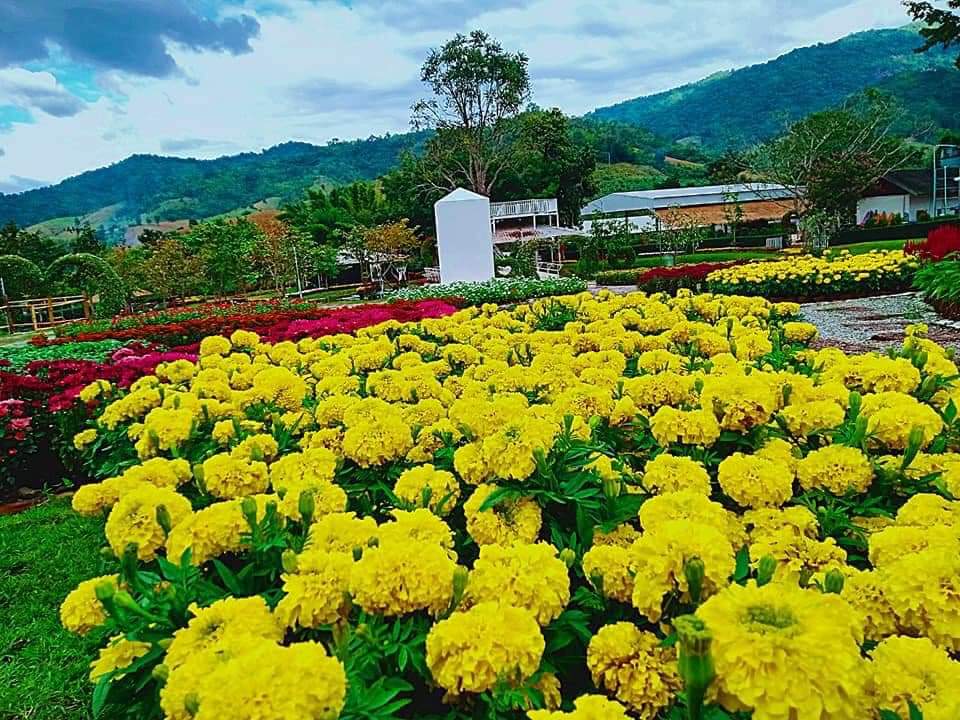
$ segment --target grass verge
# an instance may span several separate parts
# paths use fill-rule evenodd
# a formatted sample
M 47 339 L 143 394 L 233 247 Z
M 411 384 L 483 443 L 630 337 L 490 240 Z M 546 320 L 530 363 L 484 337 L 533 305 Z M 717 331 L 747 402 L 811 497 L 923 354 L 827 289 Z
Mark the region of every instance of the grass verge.
M 91 688 L 87 678 L 88 666 L 97 645 L 94 639 L 80 638 L 64 631 L 59 622 L 59 604 L 80 581 L 101 573 L 99 549 L 102 543 L 102 521 L 81 517 L 73 512 L 67 500 L 58 498 L 19 514 L 0 517 L 0 630 L 0 719 L 9 720 L 88 720 Z

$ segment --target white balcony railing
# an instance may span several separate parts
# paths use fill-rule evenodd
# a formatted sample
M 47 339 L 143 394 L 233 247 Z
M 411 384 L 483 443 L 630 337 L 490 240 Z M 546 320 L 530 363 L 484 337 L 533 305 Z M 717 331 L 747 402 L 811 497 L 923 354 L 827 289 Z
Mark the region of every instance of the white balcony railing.
M 492 203 L 490 205 L 491 218 L 496 219 L 527 217 L 538 215 L 549 215 L 558 213 L 557 198 L 533 199 Z

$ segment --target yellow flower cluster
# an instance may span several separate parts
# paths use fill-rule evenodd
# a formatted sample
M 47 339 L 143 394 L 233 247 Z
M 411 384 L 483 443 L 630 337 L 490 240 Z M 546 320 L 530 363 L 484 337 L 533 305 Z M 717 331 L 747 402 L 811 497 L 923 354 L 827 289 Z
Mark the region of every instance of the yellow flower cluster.
M 74 441 L 100 482 L 81 487 L 72 500 L 78 513 L 105 517 L 106 544 L 128 574 L 133 552 L 147 570 L 136 583 L 120 573 L 86 581 L 60 607 L 63 626 L 81 635 L 101 626 L 113 636 L 91 668 L 93 678 L 109 678 L 147 660 L 163 664 L 160 709 L 167 719 L 299 717 L 336 718 L 348 700 L 343 657 L 350 672 L 350 697 L 363 698 L 362 667 L 417 683 L 408 712 L 436 715 L 441 701 L 454 713 L 476 712 L 494 697 L 524 698 L 504 715 L 534 720 L 664 718 L 678 712 L 683 667 L 669 641 L 678 614 L 694 614 L 706 625 L 716 674 L 706 700 L 762 720 L 849 720 L 916 705 L 933 719 L 956 717 L 960 606 L 960 429 L 948 407 L 960 405 L 952 356 L 915 328 L 900 349 L 886 355 L 803 349 L 817 328 L 796 319 L 800 307 L 757 298 L 680 292 L 677 296 L 590 294 L 540 300 L 507 310 L 486 306 L 406 325 L 392 321 L 347 334 L 270 345 L 249 332 L 203 339 L 198 362 L 170 362 L 125 390 L 99 382 L 83 391 L 95 415 Z M 151 638 L 169 626 L 169 639 L 147 643 L 139 632 L 122 633 L 96 590 L 125 602 L 143 595 Z M 158 556 L 180 566 L 189 557 L 198 585 L 160 580 L 171 569 Z M 875 257 L 821 261 L 829 273 L 895 261 Z M 176 604 L 166 627 L 153 614 L 181 592 L 196 592 L 196 605 Z M 98 447 L 118 447 L 120 460 L 98 469 Z M 543 319 L 558 309 L 570 318 L 561 329 L 543 330 Z

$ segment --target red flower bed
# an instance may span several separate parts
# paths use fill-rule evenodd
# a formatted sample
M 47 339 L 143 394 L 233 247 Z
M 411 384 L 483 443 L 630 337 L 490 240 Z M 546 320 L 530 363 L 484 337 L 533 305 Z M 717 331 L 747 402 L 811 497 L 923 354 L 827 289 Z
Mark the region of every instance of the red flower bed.
M 939 261 L 952 254 L 960 252 L 960 226 L 944 225 L 930 231 L 926 240 L 916 243 L 908 243 L 904 249 L 904 254 L 913 255 L 923 260 Z
M 108 330 L 78 333 L 52 339 L 41 336 L 34 337 L 30 342 L 39 346 L 60 343 L 111 339 L 120 340 L 138 340 L 162 344 L 170 347 L 194 344 L 209 335 L 228 335 L 239 328 L 257 332 L 269 341 L 352 331 L 362 327 L 393 319 L 404 323 L 431 317 L 439 317 L 453 312 L 457 308 L 448 301 L 427 300 L 423 301 L 400 301 L 388 304 L 354 306 L 338 308 L 299 308 L 256 313 L 249 309 L 234 313 L 218 314 L 158 324 L 148 324 L 125 327 L 116 326 Z M 303 326 L 287 331 L 295 321 L 313 321 L 317 323 L 315 331 Z
M 739 260 L 730 262 L 710 263 L 683 264 L 670 267 L 656 267 L 641 273 L 638 277 L 637 284 L 639 289 L 651 292 L 673 292 L 682 288 L 695 289 L 699 284 L 703 283 L 711 272 L 736 265 L 743 264 L 746 260 Z

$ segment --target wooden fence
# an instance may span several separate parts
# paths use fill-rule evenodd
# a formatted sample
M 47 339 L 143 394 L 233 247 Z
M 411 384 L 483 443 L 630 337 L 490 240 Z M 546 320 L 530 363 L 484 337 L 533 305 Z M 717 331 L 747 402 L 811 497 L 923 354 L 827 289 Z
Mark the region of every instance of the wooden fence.
M 6 320 L 8 331 L 12 333 L 29 330 L 37 331 L 77 320 L 81 318 L 88 320 L 92 317 L 92 307 L 90 299 L 84 295 L 34 298 L 11 301 L 7 300 L 2 307 Z

